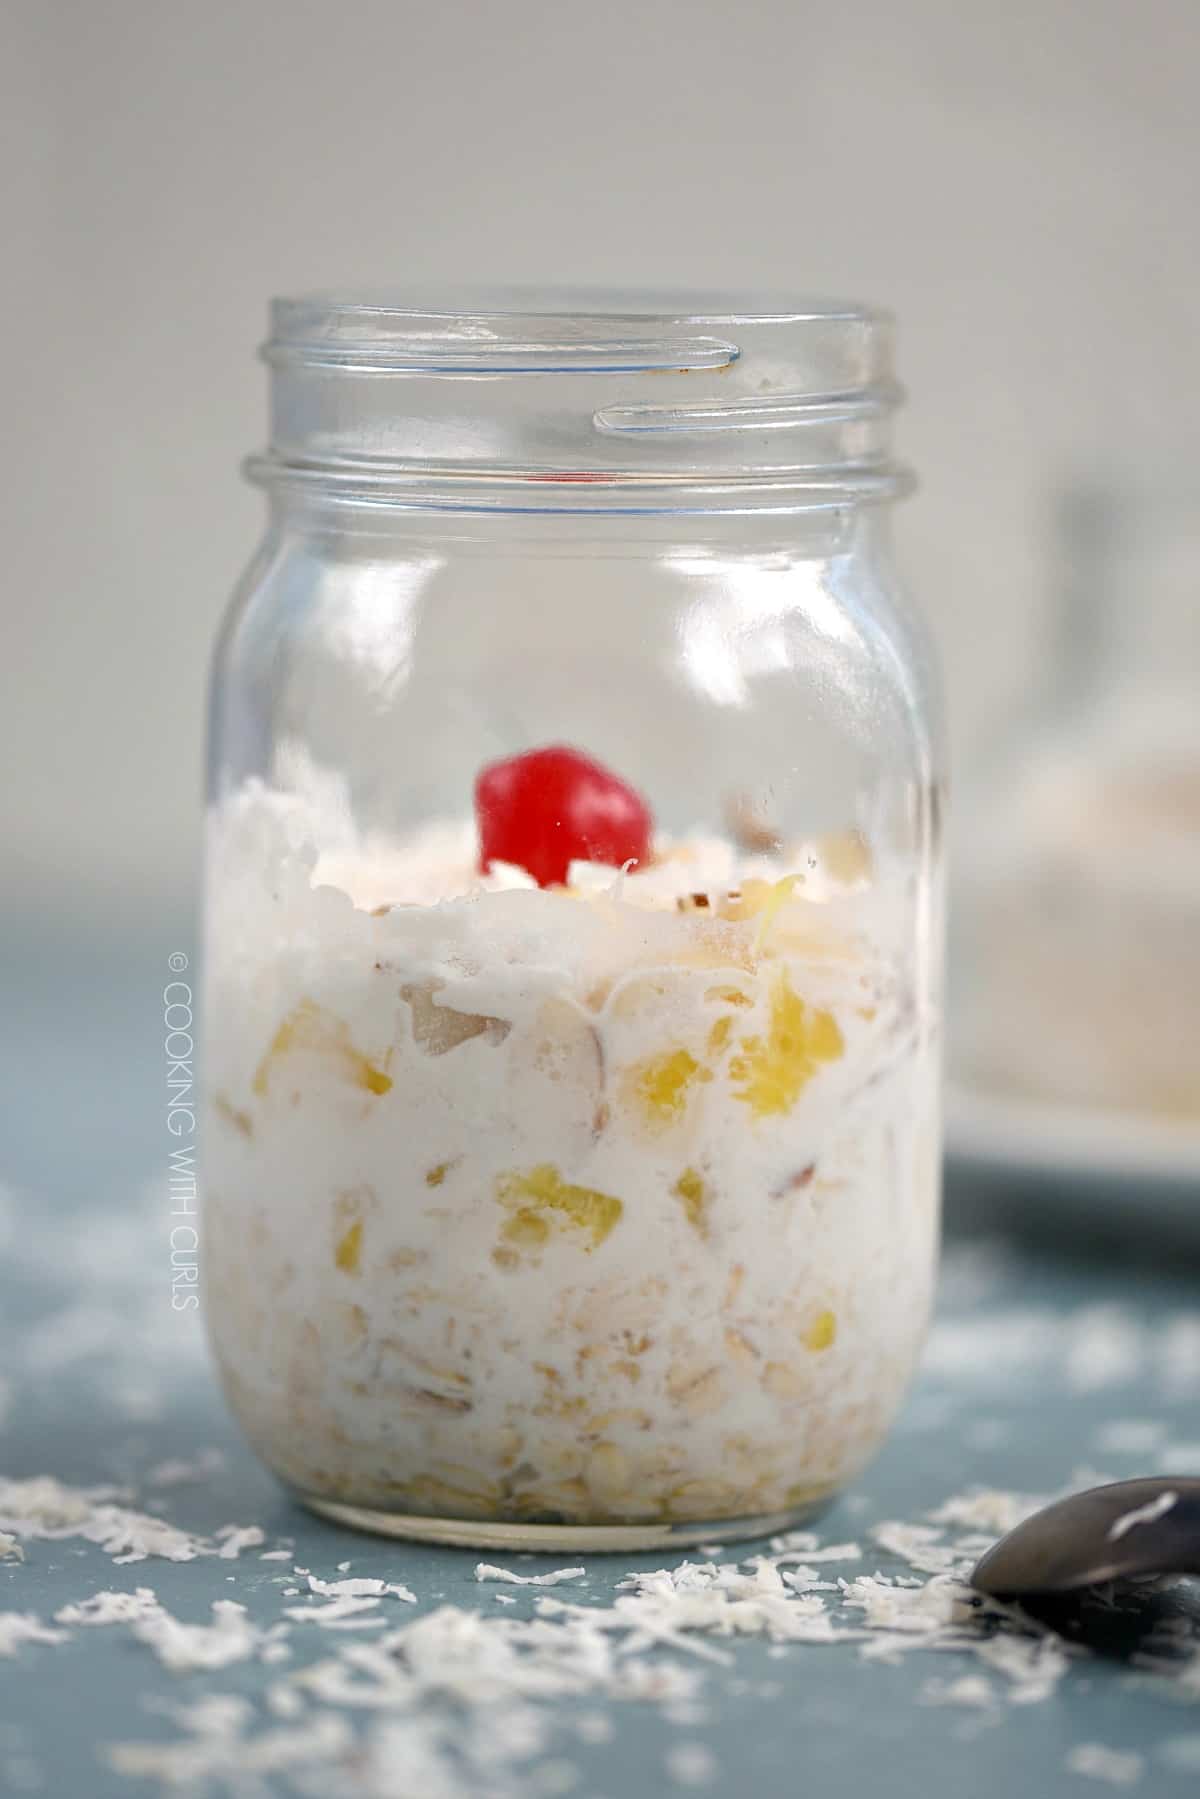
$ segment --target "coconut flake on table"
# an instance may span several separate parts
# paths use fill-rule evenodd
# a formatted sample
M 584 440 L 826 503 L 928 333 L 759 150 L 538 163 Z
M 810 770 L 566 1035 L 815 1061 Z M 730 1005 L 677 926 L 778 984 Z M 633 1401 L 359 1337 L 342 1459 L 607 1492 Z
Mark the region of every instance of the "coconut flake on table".
M 696 1742 L 683 1742 L 672 1745 L 666 1752 L 665 1767 L 668 1777 L 677 1784 L 694 1787 L 710 1784 L 717 1778 L 719 1768 L 715 1755 L 706 1745 Z
M 390 1633 L 378 1646 L 394 1657 L 417 1697 L 436 1693 L 463 1703 L 584 1696 L 604 1690 L 614 1671 L 616 1657 L 610 1640 L 589 1608 L 565 1608 L 574 1614 L 569 1628 L 541 1616 L 532 1620 L 502 1618 L 444 1605 Z M 542 1598 L 538 1607 L 561 1603 Z
M 1119 1751 L 1097 1743 L 1079 1744 L 1069 1752 L 1064 1765 L 1070 1772 L 1119 1786 L 1134 1785 L 1140 1780 L 1144 1769 L 1144 1759 L 1139 1753 Z
M 175 1561 L 185 1561 L 212 1550 L 211 1546 L 161 1519 L 113 1503 L 113 1496 L 122 1491 L 114 1488 L 71 1489 L 48 1475 L 25 1480 L 0 1480 L 0 1527 L 19 1537 L 54 1540 L 78 1536 L 97 1544 L 119 1562 L 140 1560 L 152 1555 Z
M 148 1709 L 172 1719 L 194 1734 L 221 1737 L 248 1729 L 254 1721 L 255 1711 L 252 1701 L 241 1695 L 210 1694 L 191 1703 L 159 1702 L 148 1704 Z
M 20 1232 L 8 1253 L 18 1270 L 28 1270 L 51 1295 L 42 1316 L 26 1329 L 13 1334 L 5 1348 L 6 1370 L 17 1369 L 33 1393 L 64 1369 L 77 1370 L 79 1382 L 111 1409 L 116 1405 L 129 1416 L 154 1416 L 163 1409 L 181 1374 L 202 1373 L 205 1337 L 196 1313 L 168 1315 L 163 1296 L 157 1244 L 164 1203 L 162 1176 L 157 1173 L 107 1204 L 87 1205 L 72 1213 L 69 1230 Z M 23 1200 L 30 1216 L 40 1211 L 37 1194 Z
M 152 1648 L 163 1665 L 173 1672 L 213 1671 L 250 1658 L 277 1637 L 278 1626 L 268 1631 L 251 1623 L 244 1606 L 230 1600 L 218 1600 L 212 1606 L 213 1622 L 209 1625 L 187 1624 L 177 1619 L 160 1606 L 132 1623 L 132 1635 Z
M 1084 1308 L 1074 1315 L 1065 1366 L 1067 1384 L 1077 1392 L 1093 1392 L 1128 1383 L 1139 1373 L 1144 1364 L 1146 1352 L 1146 1333 L 1142 1326 L 1120 1307 L 1112 1304 Z
M 297 1688 L 283 1680 L 276 1680 L 268 1687 L 265 1697 L 265 1704 L 271 1714 L 282 1719 L 293 1719 L 303 1716 L 306 1708 L 303 1695 Z
M 979 1380 L 1007 1387 L 1015 1374 L 1053 1361 L 1061 1345 L 1061 1321 L 1053 1311 L 1022 1306 L 1004 1309 L 981 1316 L 944 1317 L 933 1321 L 922 1356 L 922 1369 L 942 1381 L 965 1381 L 974 1386 Z
M 214 1534 L 221 1545 L 217 1553 L 221 1559 L 236 1559 L 243 1549 L 260 1547 L 266 1540 L 264 1531 L 258 1526 L 241 1527 L 233 1525 L 225 1525 Z
M 953 1496 L 928 1514 L 929 1522 L 942 1526 L 958 1526 L 974 1531 L 1003 1535 L 1031 1516 L 1045 1504 L 1045 1499 L 1006 1491 L 990 1489 L 975 1489 L 966 1493 Z
M 864 1655 L 889 1657 L 903 1646 L 895 1639 L 902 1636 L 928 1637 L 967 1626 L 973 1619 L 975 1608 L 973 1594 L 963 1583 L 945 1575 L 936 1575 L 922 1585 L 902 1584 L 879 1574 L 840 1583 L 844 1605 L 863 1613 L 863 1621 L 868 1630 L 887 1633 L 864 1646 Z
M 975 1654 L 988 1668 L 1004 1676 L 1009 1682 L 1005 1697 L 1014 1705 L 1039 1703 L 1051 1696 L 1067 1672 L 1072 1655 L 1082 1655 L 1088 1653 L 1078 1646 L 1066 1647 L 1059 1638 L 1044 1633 L 1024 1635 L 995 1635 L 977 1644 Z
M 309 1573 L 307 1577 L 310 1590 L 315 1594 L 329 1598 L 348 1597 L 358 1597 L 391 1595 L 406 1603 L 417 1603 L 416 1595 L 405 1585 L 384 1582 L 381 1578 L 367 1577 L 351 1577 L 330 1582 Z
M 726 1665 L 732 1656 L 706 1642 L 696 1640 L 697 1636 L 766 1635 L 772 1642 L 826 1642 L 853 1632 L 835 1633 L 820 1596 L 788 1590 L 778 1570 L 762 1561 L 749 1573 L 742 1573 L 735 1564 L 694 1564 L 686 1561 L 678 1569 L 633 1573 L 617 1584 L 622 1590 L 610 1609 L 572 1607 L 561 1601 L 542 1599 L 536 1603 L 539 1617 L 563 1616 L 582 1611 L 598 1628 L 629 1633 L 624 1652 L 633 1654 L 654 1644 L 668 1645 L 693 1656 Z
M 902 1559 L 918 1571 L 931 1575 L 949 1574 L 960 1568 L 966 1557 L 959 1544 L 947 1544 L 941 1541 L 944 1532 L 936 1525 L 887 1521 L 874 1527 L 871 1532 L 872 1539 L 880 1547 Z
M 20 1480 L 0 1479 L 0 1530 L 19 1539 L 59 1541 L 77 1537 L 97 1545 L 120 1566 L 154 1557 L 180 1563 L 211 1555 L 232 1560 L 241 1548 L 255 1546 L 266 1540 L 259 1526 L 226 1525 L 217 1532 L 215 1540 L 185 1531 L 161 1518 L 116 1502 L 129 1497 L 127 1490 L 111 1487 L 71 1488 L 50 1475 Z
M 793 1531 L 770 1539 L 769 1546 L 772 1557 L 778 1566 L 793 1558 L 811 1565 L 828 1562 L 838 1562 L 862 1559 L 862 1551 L 859 1543 L 851 1542 L 821 1547 L 816 1534 L 809 1531 Z
M 74 1490 L 48 1475 L 17 1480 L 0 1477 L 0 1522 L 20 1535 L 49 1535 L 52 1531 L 70 1535 L 72 1527 L 89 1520 L 98 1504 L 124 1495 L 124 1490 L 110 1486 Z
M 152 1487 L 168 1487 L 201 1481 L 224 1470 L 226 1463 L 224 1452 L 216 1448 L 207 1448 L 191 1459 L 176 1458 L 166 1460 L 152 1468 L 146 1476 L 146 1484 Z
M 473 1574 L 477 1582 L 495 1581 L 522 1586 L 547 1587 L 570 1581 L 574 1581 L 586 1576 L 586 1569 L 582 1567 L 571 1567 L 537 1575 L 526 1576 L 487 1563 L 478 1563 Z
M 233 1728 L 218 1731 L 209 1723 L 190 1738 L 174 1744 L 125 1742 L 106 1745 L 104 1756 L 115 1772 L 128 1777 L 157 1778 L 168 1786 L 186 1787 L 219 1780 L 242 1785 L 248 1776 L 281 1773 L 291 1769 L 336 1762 L 353 1748 L 353 1732 L 348 1722 L 334 1714 L 325 1714 L 299 1726 L 270 1729 L 250 1738 Z
M 703 1676 L 700 1670 L 677 1662 L 625 1660 L 618 1664 L 605 1688 L 606 1695 L 614 1700 L 659 1705 L 669 1721 L 689 1728 L 703 1716 L 698 1703 L 703 1689 Z
M 374 1628 L 383 1624 L 384 1620 L 377 1610 L 381 1600 L 376 1596 L 345 1596 L 331 1599 L 324 1605 L 311 1604 L 284 1608 L 284 1615 L 298 1623 L 314 1624 L 326 1629 L 347 1630 Z M 369 1618 L 361 1615 L 368 1612 L 375 1614 Z
M 991 1685 L 984 1676 L 967 1674 L 950 1681 L 934 1677 L 924 1683 L 917 1696 L 918 1703 L 933 1706 L 955 1706 L 984 1709 L 995 1705 L 995 1694 Z
M 1072 1393 L 1098 1393 L 1133 1384 L 1145 1373 L 1155 1347 L 1153 1337 L 1130 1311 L 1116 1304 L 1079 1307 L 1064 1315 L 1046 1307 L 1016 1306 L 988 1312 L 985 1316 L 955 1315 L 934 1320 L 925 1349 L 922 1367 L 942 1382 L 965 1381 L 1004 1387 L 1018 1374 L 1042 1368 L 1054 1382 Z M 1176 1334 L 1178 1366 L 1190 1365 L 1192 1349 L 1186 1328 Z
M 158 1614 L 161 1609 L 153 1589 L 139 1586 L 132 1592 L 106 1590 L 97 1593 L 82 1601 L 66 1605 L 54 1614 L 56 1622 L 72 1625 L 100 1626 L 131 1623 Z
M 574 1722 L 575 1732 L 581 1741 L 592 1744 L 602 1744 L 610 1742 L 617 1732 L 611 1718 L 603 1712 L 591 1712 L 580 1715 Z
M 62 1630 L 55 1630 L 43 1624 L 35 1613 L 27 1612 L 6 1611 L 0 1613 L 0 1657 L 13 1657 L 21 1646 L 26 1643 L 59 1644 L 67 1640 L 69 1634 Z
M 308 1664 L 277 1684 L 278 1692 L 297 1691 L 318 1702 L 372 1711 L 404 1707 L 415 1702 L 417 1687 L 412 1677 L 383 1645 L 383 1639 L 373 1639 L 368 1642 L 357 1640 L 340 1649 L 337 1656 Z M 273 1707 L 279 1712 L 281 1701 Z

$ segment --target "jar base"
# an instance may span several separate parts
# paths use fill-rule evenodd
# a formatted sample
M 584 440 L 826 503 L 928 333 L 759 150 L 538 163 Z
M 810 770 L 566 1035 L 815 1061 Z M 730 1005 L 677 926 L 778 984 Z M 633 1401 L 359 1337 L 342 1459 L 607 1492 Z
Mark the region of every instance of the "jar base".
M 296 1493 L 297 1499 L 311 1511 L 336 1524 L 374 1534 L 445 1546 L 552 1554 L 571 1552 L 636 1552 L 765 1537 L 812 1523 L 832 1504 L 836 1494 L 828 1494 L 786 1511 L 702 1522 L 607 1524 L 561 1524 L 440 1518 L 380 1510 Z

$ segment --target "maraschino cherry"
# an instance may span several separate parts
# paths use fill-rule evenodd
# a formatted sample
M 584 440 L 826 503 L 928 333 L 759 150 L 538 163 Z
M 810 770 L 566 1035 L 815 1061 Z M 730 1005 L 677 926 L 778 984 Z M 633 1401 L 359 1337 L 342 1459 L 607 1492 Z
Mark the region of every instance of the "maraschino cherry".
M 638 792 L 594 759 L 569 746 L 549 746 L 493 763 L 482 770 L 475 783 L 475 804 L 481 849 L 480 866 L 485 873 L 494 861 L 510 862 L 526 870 L 543 887 L 563 884 L 571 861 L 590 861 L 620 867 L 631 861 L 643 866 L 649 860 L 653 823 L 650 811 Z

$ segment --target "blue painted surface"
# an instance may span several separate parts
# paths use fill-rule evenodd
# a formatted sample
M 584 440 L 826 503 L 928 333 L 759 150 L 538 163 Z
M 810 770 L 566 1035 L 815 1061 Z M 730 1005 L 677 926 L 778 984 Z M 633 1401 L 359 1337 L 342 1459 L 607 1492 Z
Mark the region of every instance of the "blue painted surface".
M 188 1320 L 171 1313 L 164 1174 L 168 1149 L 160 1017 L 169 936 L 98 945 L 33 941 L 18 954 L 0 1031 L 0 1177 L 8 1188 L 8 1244 L 0 1221 L 0 1363 L 13 1389 L 0 1437 L 0 1471 L 11 1478 L 49 1472 L 70 1483 L 142 1484 L 153 1465 L 215 1446 L 227 1457 L 221 1473 L 159 1494 L 166 1516 L 196 1532 L 255 1522 L 311 1571 L 333 1579 L 338 1562 L 412 1586 L 423 1608 L 446 1602 L 495 1612 L 495 1589 L 474 1582 L 475 1554 L 374 1541 L 315 1521 L 288 1500 L 242 1446 L 224 1413 Z M 1139 1229 L 1056 1235 L 1053 1194 L 998 1197 L 957 1177 L 951 1192 L 951 1251 L 939 1358 L 918 1384 L 900 1428 L 859 1489 L 822 1523 L 827 1539 L 860 1538 L 883 1518 L 914 1519 L 973 1484 L 1050 1492 L 1085 1464 L 1115 1477 L 1153 1470 L 1155 1457 L 1104 1452 L 1099 1434 L 1114 1419 L 1153 1418 L 1166 1442 L 1193 1446 L 1200 1473 L 1200 1404 L 1168 1350 L 1200 1315 L 1200 1271 L 1186 1242 L 1159 1237 L 1151 1210 Z M 1200 1704 L 1112 1659 L 1081 1659 L 1050 1701 L 988 1716 L 918 1703 L 926 1681 L 976 1671 L 969 1657 L 915 1653 L 893 1666 L 860 1661 L 855 1645 L 770 1652 L 761 1640 L 738 1641 L 735 1669 L 708 1672 L 704 1724 L 686 1734 L 711 1746 L 721 1773 L 701 1791 L 719 1799 L 872 1794 L 917 1799 L 936 1793 L 993 1797 L 1115 1791 L 1065 1771 L 1067 1753 L 1083 1741 L 1144 1755 L 1143 1790 L 1194 1794 L 1200 1774 L 1178 1769 L 1178 1739 L 1200 1731 Z M 0 1792 L 111 1799 L 154 1788 L 113 1774 L 103 1747 L 117 1740 L 179 1740 L 179 1725 L 155 1707 L 221 1692 L 259 1698 L 278 1670 L 244 1663 L 211 1675 L 174 1676 L 124 1630 L 93 1629 L 58 1647 L 28 1646 L 0 1666 Z M 0 1562 L 0 1610 L 52 1612 L 99 1589 L 149 1584 L 180 1619 L 205 1622 L 212 1600 L 235 1596 L 262 1622 L 278 1618 L 291 1567 L 257 1558 L 116 1566 L 99 1549 L 69 1540 L 30 1543 L 27 1563 Z M 615 1737 L 606 1745 L 580 1743 L 571 1724 L 591 1703 L 562 1705 L 559 1757 L 576 1767 L 579 1799 L 632 1799 L 684 1790 L 666 1778 L 664 1756 L 680 1733 L 649 1706 L 614 1707 Z M 1138 1346 L 1129 1369 L 1090 1383 L 1067 1360 L 1096 1307 L 1117 1308 Z M 588 1595 L 604 1600 L 627 1569 L 661 1564 L 653 1557 L 588 1558 Z M 988 1317 L 1006 1327 L 987 1366 L 954 1352 Z M 318 1630 L 293 1632 L 294 1663 L 327 1655 L 337 1640 Z M 518 1590 L 508 1616 L 530 1615 L 532 1599 Z M 882 1552 L 867 1565 L 904 1571 Z M 293 1790 L 267 1782 L 262 1795 Z

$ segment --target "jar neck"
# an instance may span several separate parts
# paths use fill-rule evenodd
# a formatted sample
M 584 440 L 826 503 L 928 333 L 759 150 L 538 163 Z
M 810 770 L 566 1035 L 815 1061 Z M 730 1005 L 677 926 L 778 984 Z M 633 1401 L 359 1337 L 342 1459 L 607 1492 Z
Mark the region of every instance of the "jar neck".
M 268 490 L 272 542 L 279 548 L 296 545 L 319 557 L 387 559 L 412 553 L 415 543 L 435 556 L 501 555 L 535 545 L 542 553 L 558 545 L 569 556 L 694 555 L 699 558 L 756 557 L 808 562 L 853 559 L 886 570 L 892 559 L 892 509 L 889 505 L 840 502 L 776 507 L 645 509 L 594 508 L 583 512 L 554 507 L 538 510 L 368 502 L 317 486 L 270 483 Z
M 277 488 L 318 489 L 351 505 L 446 510 L 592 513 L 790 511 L 871 504 L 905 490 L 908 478 L 891 460 L 891 416 L 900 394 L 892 373 L 892 332 L 887 317 L 850 305 L 790 308 L 577 305 L 572 309 L 525 304 L 480 299 L 467 309 L 324 299 L 276 302 L 265 357 L 271 369 L 271 447 L 248 465 L 251 477 Z

